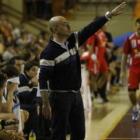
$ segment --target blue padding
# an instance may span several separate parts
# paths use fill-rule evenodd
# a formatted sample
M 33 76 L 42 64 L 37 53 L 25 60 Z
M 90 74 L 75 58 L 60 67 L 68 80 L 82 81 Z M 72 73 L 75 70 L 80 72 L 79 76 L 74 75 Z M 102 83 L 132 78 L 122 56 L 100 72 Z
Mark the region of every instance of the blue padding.
M 130 36 L 130 35 L 134 33 L 135 32 L 131 32 L 124 34 L 120 36 L 114 38 L 113 41 L 115 46 L 118 46 L 123 47 L 124 42 L 126 38 Z

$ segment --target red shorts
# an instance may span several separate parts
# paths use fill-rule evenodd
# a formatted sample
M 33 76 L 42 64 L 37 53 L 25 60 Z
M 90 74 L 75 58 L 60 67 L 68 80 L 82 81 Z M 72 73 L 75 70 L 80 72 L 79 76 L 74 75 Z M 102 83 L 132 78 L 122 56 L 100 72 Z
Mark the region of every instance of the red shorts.
M 94 64 L 92 68 L 91 70 L 90 68 L 90 72 L 93 74 L 98 74 L 103 73 L 108 71 L 108 67 L 107 63 L 105 59 L 101 59 L 99 60 L 98 61 L 98 66 L 97 66 L 93 63 Z
M 134 89 L 138 89 L 139 88 L 140 80 L 140 66 L 131 66 L 129 71 L 128 84 L 128 89 L 133 90 Z
M 98 68 L 94 62 L 92 68 L 90 68 L 90 73 L 93 74 L 99 74 Z
M 100 73 L 107 72 L 108 71 L 108 67 L 107 63 L 105 59 L 99 59 L 98 62 L 98 69 L 97 67 L 98 71 L 99 75 Z

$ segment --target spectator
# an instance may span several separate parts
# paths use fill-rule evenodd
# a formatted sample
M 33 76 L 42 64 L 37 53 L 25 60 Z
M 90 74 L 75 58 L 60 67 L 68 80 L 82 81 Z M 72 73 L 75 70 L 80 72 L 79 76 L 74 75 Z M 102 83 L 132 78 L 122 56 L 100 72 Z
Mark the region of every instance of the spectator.
M 0 85 L 0 127 L 1 125 L 0 132 L 0 139 L 7 140 L 11 140 L 9 139 L 16 140 L 25 140 L 25 137 L 21 134 L 23 133 L 18 133 L 17 131 L 17 127 L 13 125 L 10 124 L 17 124 L 18 122 L 18 120 L 16 119 L 12 119 L 15 117 L 12 115 L 13 118 L 9 118 L 12 116 L 7 113 L 3 114 L 1 112 L 1 108 L 2 98 L 6 83 L 6 76 L 2 73 L 0 73 L 0 82 L 1 80 Z
M 19 98 L 21 106 L 21 109 L 26 110 L 29 112 L 29 118 L 27 122 L 25 123 L 25 127 L 24 132 L 27 134 L 29 134 L 32 128 L 35 132 L 38 138 L 38 130 L 37 121 L 38 117 L 37 106 L 35 102 L 34 101 L 37 96 L 37 92 L 38 82 L 36 77 L 37 75 L 38 68 L 39 66 L 37 62 L 31 61 L 26 63 L 24 69 L 24 73 L 20 74 L 19 78 L 20 82 L 19 87 L 18 85 Z
M 3 73 L 6 74 L 8 79 L 7 80 L 7 85 L 5 89 L 4 96 L 4 100 L 5 98 L 6 102 L 2 104 L 2 112 L 9 112 L 7 113 L 13 112 L 18 120 L 19 120 L 19 123 L 18 128 L 19 132 L 22 132 L 22 126 L 24 126 L 24 121 L 22 125 L 21 118 L 20 104 L 17 94 L 17 87 L 19 83 L 19 73 L 17 69 L 12 65 L 7 65 L 3 67 L 2 70 Z
M 15 56 L 11 58 L 9 62 L 9 64 L 13 65 L 17 70 L 18 70 L 19 74 L 23 73 L 24 66 L 24 62 L 22 58 L 19 56 Z
M 6 49 L 4 53 L 3 54 L 3 59 L 4 61 L 8 61 L 16 54 L 15 50 L 15 46 L 14 42 L 7 42 L 6 45 Z

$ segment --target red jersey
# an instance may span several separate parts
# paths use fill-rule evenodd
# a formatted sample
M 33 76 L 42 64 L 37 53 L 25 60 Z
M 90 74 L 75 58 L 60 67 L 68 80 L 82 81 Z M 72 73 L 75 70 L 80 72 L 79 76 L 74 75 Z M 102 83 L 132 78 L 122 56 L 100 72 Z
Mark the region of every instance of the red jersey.
M 132 66 L 136 65 L 140 65 L 140 37 L 137 36 L 135 32 L 134 34 L 133 34 L 128 38 L 126 39 L 124 44 L 123 51 L 125 54 L 130 54 L 131 55 L 130 64 Z
M 105 34 L 104 31 L 102 31 L 101 29 L 99 30 L 87 40 L 87 44 L 94 46 L 93 47 L 93 52 L 96 53 L 97 53 L 98 60 L 99 59 L 104 58 L 104 56 L 106 49 L 106 41 L 107 39 Z M 97 50 L 96 52 L 96 48 L 97 46 Z
M 93 61 L 89 52 L 85 52 L 81 55 L 80 59 L 83 60 L 87 60 L 87 64 L 86 62 L 88 68 L 90 72 L 90 73 L 95 74 L 97 73 L 97 68 L 95 66 L 94 61 Z

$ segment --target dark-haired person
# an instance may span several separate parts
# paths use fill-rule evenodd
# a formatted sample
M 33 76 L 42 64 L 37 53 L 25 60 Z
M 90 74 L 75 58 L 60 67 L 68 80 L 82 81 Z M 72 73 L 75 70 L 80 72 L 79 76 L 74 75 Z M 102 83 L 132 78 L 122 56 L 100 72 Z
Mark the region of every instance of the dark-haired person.
M 37 136 L 38 131 L 37 120 L 37 113 L 36 106 L 34 102 L 34 100 L 37 96 L 38 82 L 37 77 L 36 79 L 39 66 L 40 65 L 36 62 L 34 61 L 30 61 L 25 64 L 24 71 L 23 73 L 19 75 L 19 79 L 20 83 L 18 86 L 19 97 L 21 108 L 21 109 L 26 110 L 29 112 L 29 118 L 27 122 L 25 123 L 25 127 L 24 132 L 27 134 L 29 134 L 31 130 L 31 129 L 35 129 L 34 130 Z
M 24 123 L 27 121 L 28 117 L 29 116 L 27 111 L 23 110 L 20 109 L 20 103 L 18 97 L 18 92 L 17 88 L 19 83 L 19 72 L 14 65 L 10 65 L 10 64 L 8 65 L 4 65 L 6 66 L 2 67 L 1 71 L 7 76 L 7 82 L 6 87 L 4 93 L 4 100 L 3 98 L 4 103 L 2 105 L 2 112 L 5 112 L 10 113 L 10 112 L 14 113 L 16 118 L 19 120 L 18 131 L 20 132 L 22 131 L 24 127 Z
M 7 78 L 5 75 L 6 74 L 0 73 L 0 139 L 5 140 L 25 140 L 25 138 L 22 133 L 18 133 L 17 128 L 18 130 L 17 126 L 11 124 L 18 124 L 18 120 L 15 118 L 14 114 L 10 113 L 2 113 L 1 111 L 2 99 L 6 84 Z
M 124 77 L 126 72 L 126 67 L 127 57 L 130 53 L 131 58 L 130 61 L 129 75 L 128 82 L 128 92 L 130 100 L 133 106 L 133 110 L 132 121 L 137 122 L 139 117 L 140 109 L 140 108 L 136 94 L 137 89 L 139 89 L 140 79 L 140 18 L 138 18 L 135 23 L 135 27 L 136 31 L 133 34 L 127 38 L 126 38 L 123 49 L 123 52 L 121 64 L 121 73 L 120 75 L 122 79 Z
M 13 65 L 18 71 L 20 75 L 23 71 L 24 65 L 24 60 L 19 56 L 15 56 L 11 58 L 9 62 L 10 65 Z
M 2 67 L 1 71 L 7 76 L 7 82 L 4 94 L 4 97 L 5 101 L 2 105 L 2 111 L 5 112 L 9 113 L 12 112 L 13 102 L 14 91 L 16 90 L 18 86 L 19 80 L 18 76 L 19 76 L 18 70 L 13 66 L 11 65 L 7 65 L 3 67 Z
M 7 65 L 5 66 L 0 70 L 7 76 L 7 83 L 5 89 L 4 94 L 3 96 L 5 101 L 3 102 L 5 103 L 2 103 L 1 111 L 5 113 L 8 112 L 6 113 L 11 113 L 11 112 L 15 114 L 15 117 L 19 120 L 18 129 L 20 133 L 22 130 L 22 128 L 23 124 L 22 126 L 21 115 L 20 104 L 17 94 L 18 94 L 17 90 L 19 82 L 19 73 L 17 69 L 12 65 Z
M 81 83 L 81 67 L 79 55 L 78 50 L 81 45 L 93 34 L 99 29 L 107 22 L 109 18 L 122 13 L 122 11 L 126 4 L 123 2 L 117 7 L 109 13 L 109 11 L 107 14 L 96 21 L 91 23 L 81 30 L 77 32 L 71 33 L 71 28 L 66 18 L 59 16 L 52 17 L 49 22 L 49 27 L 52 34 L 48 44 L 42 53 L 40 59 L 40 69 L 39 76 L 40 90 L 43 102 L 43 112 L 47 119 L 52 117 L 52 136 L 51 140 L 65 140 L 66 138 L 67 125 L 70 121 L 71 129 L 71 140 L 85 140 L 85 120 L 84 113 L 83 104 L 80 91 Z M 50 98 L 48 97 L 50 92 Z
M 8 78 L 10 78 L 10 82 L 16 82 L 15 80 L 13 81 L 13 79 L 16 79 L 18 84 L 19 84 L 19 74 L 23 73 L 24 63 L 23 59 L 19 56 L 15 56 L 11 58 L 9 62 L 9 65 L 8 65 L 4 67 L 3 66 L 3 71 L 6 75 L 7 73 Z M 16 116 L 19 120 L 19 131 L 22 131 L 24 128 L 24 123 L 27 121 L 29 114 L 27 111 L 22 109 L 21 111 L 20 108 L 20 103 L 18 97 L 18 93 L 17 88 L 14 92 L 13 96 L 13 100 L 14 104 L 13 105 L 12 110 L 15 114 Z

